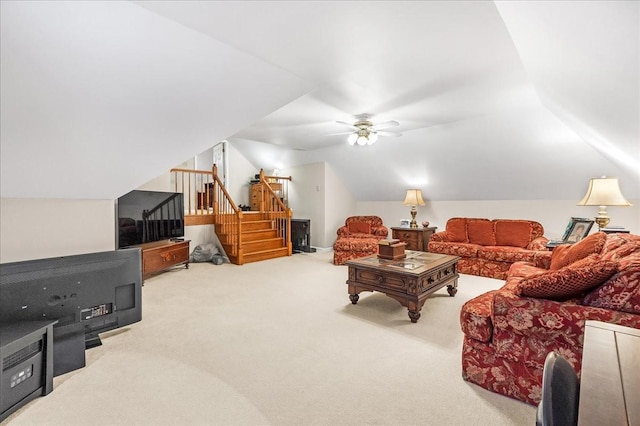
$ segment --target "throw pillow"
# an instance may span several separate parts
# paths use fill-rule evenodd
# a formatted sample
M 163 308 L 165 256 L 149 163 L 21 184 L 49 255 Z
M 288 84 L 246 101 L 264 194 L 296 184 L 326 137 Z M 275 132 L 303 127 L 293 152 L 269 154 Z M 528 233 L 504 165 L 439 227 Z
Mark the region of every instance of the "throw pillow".
M 467 234 L 470 243 L 486 246 L 495 246 L 496 244 L 494 229 L 494 222 L 487 219 L 467 219 Z
M 550 270 L 557 270 L 571 264 L 592 254 L 600 254 L 606 242 L 606 234 L 602 232 L 598 232 L 587 237 L 575 244 L 567 246 L 560 246 L 555 248 L 552 255 Z M 557 250 L 562 247 L 565 247 L 560 250 Z
M 348 224 L 348 228 L 349 232 L 354 233 L 363 233 L 370 234 L 371 232 L 371 226 L 369 223 L 363 222 L 351 222 Z
M 466 231 L 466 218 L 452 218 L 447 221 L 446 227 L 446 231 L 450 238 L 450 242 L 468 242 Z
M 558 270 L 553 270 L 527 278 L 521 281 L 518 287 L 520 295 L 527 297 L 542 298 L 564 300 L 577 296 L 602 283 L 611 277 L 617 270 L 618 265 L 617 262 L 606 260 L 599 260 L 601 261 L 581 262 L 577 265 L 571 265 Z
M 520 220 L 504 220 L 495 220 L 495 233 L 496 245 L 526 248 L 531 240 L 532 230 L 532 226 L 530 221 Z

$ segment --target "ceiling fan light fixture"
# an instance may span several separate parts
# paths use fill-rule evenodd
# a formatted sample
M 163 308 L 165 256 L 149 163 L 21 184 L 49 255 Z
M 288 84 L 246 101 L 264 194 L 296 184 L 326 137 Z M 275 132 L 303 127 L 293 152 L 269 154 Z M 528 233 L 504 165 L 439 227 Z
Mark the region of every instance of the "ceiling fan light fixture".
M 356 142 L 358 138 L 358 134 L 357 133 L 353 133 L 349 135 L 347 140 L 349 144 L 350 145 L 354 145 Z
M 367 144 L 368 140 L 366 136 L 358 136 L 357 140 L 357 144 L 361 146 L 363 146 Z
M 378 134 L 375 132 L 371 132 L 368 138 L 368 140 L 367 144 L 369 145 L 373 145 L 378 139 Z

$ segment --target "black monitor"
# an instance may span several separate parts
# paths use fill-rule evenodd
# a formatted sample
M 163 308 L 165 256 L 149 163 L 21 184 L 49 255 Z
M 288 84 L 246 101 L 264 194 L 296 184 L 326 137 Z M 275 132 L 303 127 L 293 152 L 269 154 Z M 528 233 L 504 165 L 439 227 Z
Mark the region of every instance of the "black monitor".
M 17 323 L 25 321 L 52 320 L 59 321 L 54 327 L 54 375 L 58 375 L 84 366 L 84 349 L 101 344 L 98 334 L 141 321 L 141 293 L 142 277 L 140 248 L 120 250 L 0 264 L 0 323 Z

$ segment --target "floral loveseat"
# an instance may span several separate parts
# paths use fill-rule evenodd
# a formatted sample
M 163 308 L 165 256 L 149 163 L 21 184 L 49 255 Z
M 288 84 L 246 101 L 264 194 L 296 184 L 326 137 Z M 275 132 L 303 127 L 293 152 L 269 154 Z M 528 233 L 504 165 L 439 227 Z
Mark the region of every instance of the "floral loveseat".
M 341 226 L 337 231 L 337 239 L 333 245 L 334 253 L 333 263 L 337 265 L 343 265 L 349 260 L 379 253 L 378 252 L 378 241 L 386 238 L 388 234 L 388 230 L 383 224 L 382 219 L 376 216 L 350 216 L 345 221 L 345 225 Z
M 538 258 L 550 258 L 551 254 L 546 247 L 548 239 L 543 236 L 544 230 L 541 224 L 535 221 L 521 220 L 470 218 L 452 218 L 447 221 L 445 231 L 435 233 L 431 236 L 428 246 L 429 252 L 460 256 L 457 269 L 462 273 L 476 275 L 499 279 L 505 279 L 510 266 L 515 262 L 520 261 L 534 262 Z
M 568 360 L 580 375 L 585 320 L 593 320 L 640 328 L 640 236 L 629 234 L 606 234 L 598 232 L 573 245 L 565 245 L 556 247 L 551 258 L 537 265 L 529 262 L 516 262 L 511 266 L 505 284 L 501 289 L 488 292 L 466 302 L 461 309 L 460 320 L 464 338 L 462 352 L 462 375 L 464 379 L 492 391 L 536 405 L 540 398 L 544 360 L 549 352 L 554 351 Z

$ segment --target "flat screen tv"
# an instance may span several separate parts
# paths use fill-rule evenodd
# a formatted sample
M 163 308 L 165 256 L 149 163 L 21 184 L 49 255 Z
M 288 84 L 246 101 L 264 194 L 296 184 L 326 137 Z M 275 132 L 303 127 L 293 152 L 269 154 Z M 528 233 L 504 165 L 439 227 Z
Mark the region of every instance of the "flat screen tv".
M 142 283 L 141 248 L 128 249 L 0 264 L 0 323 L 17 323 L 27 321 L 58 320 L 53 329 L 54 376 L 83 367 L 85 363 L 85 349 L 101 344 L 99 334 L 141 321 L 141 287 Z
M 117 248 L 124 248 L 145 243 L 184 237 L 184 198 L 182 193 L 134 190 L 117 199 Z

